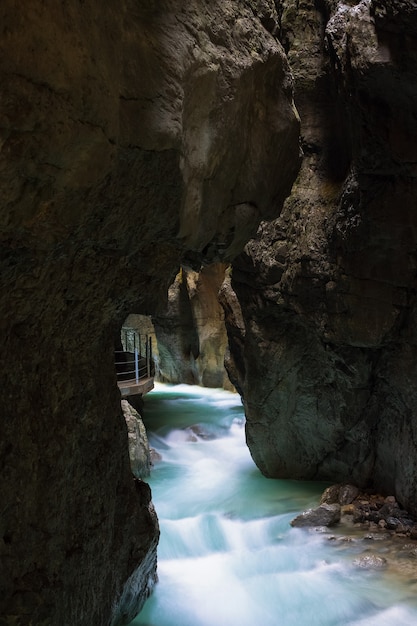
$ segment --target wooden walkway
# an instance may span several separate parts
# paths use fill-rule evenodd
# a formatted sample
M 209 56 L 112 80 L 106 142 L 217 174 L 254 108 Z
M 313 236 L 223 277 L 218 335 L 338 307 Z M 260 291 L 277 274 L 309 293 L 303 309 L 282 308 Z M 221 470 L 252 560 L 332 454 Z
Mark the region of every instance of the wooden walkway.
M 118 385 L 122 398 L 129 396 L 136 395 L 143 395 L 151 391 L 154 387 L 154 377 L 145 377 L 138 380 L 135 379 L 123 381 L 119 381 Z
M 146 335 L 137 334 L 133 329 L 126 328 L 124 331 L 124 345 L 130 344 L 131 350 L 124 349 L 115 351 L 115 365 L 117 378 L 117 382 L 122 398 L 135 395 L 144 395 L 154 388 L 154 373 L 155 369 L 152 354 L 152 339 Z

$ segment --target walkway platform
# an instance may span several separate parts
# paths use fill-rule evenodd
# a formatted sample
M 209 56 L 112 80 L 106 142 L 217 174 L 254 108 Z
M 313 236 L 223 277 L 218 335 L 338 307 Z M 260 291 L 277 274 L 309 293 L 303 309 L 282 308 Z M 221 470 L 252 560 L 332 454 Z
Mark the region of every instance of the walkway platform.
M 138 379 L 137 383 L 135 379 L 123 381 L 119 381 L 118 385 L 122 398 L 134 395 L 144 395 L 149 392 L 154 388 L 154 377 L 146 377 Z
M 147 336 L 139 335 L 132 329 L 125 329 L 125 347 L 130 341 L 131 347 L 130 351 L 125 349 L 115 351 L 115 365 L 117 378 L 117 382 L 122 398 L 137 395 L 144 395 L 149 392 L 154 388 L 154 376 L 155 368 L 152 356 L 152 338 Z

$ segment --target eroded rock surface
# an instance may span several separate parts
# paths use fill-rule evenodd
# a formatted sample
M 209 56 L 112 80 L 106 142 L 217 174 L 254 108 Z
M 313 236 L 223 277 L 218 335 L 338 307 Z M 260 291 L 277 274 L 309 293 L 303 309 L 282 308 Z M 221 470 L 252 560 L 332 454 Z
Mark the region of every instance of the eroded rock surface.
M 340 521 L 341 515 L 341 508 L 339 504 L 335 503 L 331 504 L 324 503 L 319 506 L 305 511 L 296 517 L 291 522 L 291 526 L 296 527 L 318 527 L 323 526 L 330 527 L 335 525 Z
M 302 123 L 303 166 L 279 220 L 263 225 L 233 267 L 233 286 L 240 303 L 243 327 L 228 313 L 233 369 L 244 396 L 247 419 L 247 438 L 254 460 L 266 476 L 351 481 L 360 486 L 371 485 L 384 493 L 393 493 L 406 508 L 417 513 L 416 386 L 416 272 L 417 214 L 414 207 L 417 191 L 415 102 L 417 97 L 417 7 L 415 2 L 363 0 L 359 2 L 311 2 L 279 1 L 281 35 L 295 78 L 295 96 Z
M 225 277 L 226 265 L 218 263 L 202 268 L 200 272 L 182 269 L 168 291 L 168 305 L 166 310 L 153 318 L 157 340 L 158 348 L 157 375 L 162 382 L 197 384 L 205 386 L 229 389 L 233 388 L 225 371 L 224 362 L 228 347 L 227 335 L 224 320 L 224 313 L 218 299 L 218 293 Z
M 183 261 L 193 265 L 234 257 L 261 220 L 273 216 L 290 189 L 298 164 L 298 120 L 292 104 L 292 83 L 284 53 L 265 27 L 277 21 L 273 2 L 180 2 L 176 0 L 57 3 L 52 0 L 33 0 L 20 12 L 12 0 L 1 2 L 0 79 L 1 86 L 0 219 L 0 327 L 2 332 L 0 450 L 1 481 L 0 614 L 3 623 L 62 626 L 100 626 L 129 620 L 141 605 L 155 578 L 158 529 L 147 485 L 133 479 L 128 458 L 126 428 L 121 412 L 113 362 L 114 341 L 128 312 L 153 313 Z
M 128 446 L 130 462 L 132 472 L 136 478 L 140 479 L 149 478 L 151 466 L 151 455 L 146 430 L 141 416 L 135 408 L 126 400 L 122 400 L 121 403 L 123 415 L 126 421 L 128 437 Z

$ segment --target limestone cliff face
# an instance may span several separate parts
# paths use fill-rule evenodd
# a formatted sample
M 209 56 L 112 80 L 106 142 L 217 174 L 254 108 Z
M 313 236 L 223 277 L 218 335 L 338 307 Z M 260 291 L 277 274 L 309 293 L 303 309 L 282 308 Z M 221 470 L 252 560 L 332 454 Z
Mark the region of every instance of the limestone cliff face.
M 225 277 L 226 265 L 217 263 L 203 268 L 200 272 L 182 269 L 168 291 L 168 305 L 166 311 L 157 315 L 154 319 L 158 348 L 157 370 L 159 379 L 163 382 L 196 384 L 208 387 L 219 387 L 233 389 L 225 370 L 224 361 L 228 346 L 223 310 L 218 299 L 218 293 Z
M 226 372 L 224 364 L 228 354 L 228 342 L 224 318 L 224 312 L 217 296 L 228 271 L 228 265 L 219 262 L 202 268 L 198 271 L 182 268 L 169 288 L 166 306 L 160 308 L 159 312 L 152 317 L 130 313 L 123 326 L 134 329 L 140 336 L 147 336 L 152 339 L 152 352 L 155 368 L 155 379 L 160 382 L 176 384 L 180 383 L 193 384 L 216 388 L 234 389 Z M 136 409 L 136 398 L 130 399 Z
M 148 439 L 145 427 L 141 416 L 137 410 L 126 400 L 121 401 L 122 412 L 126 422 L 128 437 L 128 446 L 131 469 L 133 474 L 139 479 L 144 479 L 150 476 L 151 462 L 151 457 Z
M 244 394 L 247 417 L 247 439 L 254 459 L 267 476 L 352 481 L 393 493 L 411 511 L 417 513 L 416 387 L 414 382 L 417 376 L 416 319 L 417 168 L 415 104 L 417 95 L 417 5 L 413 2 L 364 0 L 348 2 L 285 1 L 279 3 L 282 39 L 295 77 L 296 105 L 301 116 L 304 159 L 298 179 L 279 219 L 263 225 L 233 267 L 233 287 L 240 301 L 243 326 L 225 291 L 235 375 Z
M 273 2 L 166 0 L 57 3 L 53 0 L 32 0 L 20 13 L 12 0 L 3 1 L 0 10 L 3 37 L 0 42 L 0 196 L 0 288 L 1 362 L 2 382 L 0 431 L 1 500 L 0 571 L 0 616 L 4 624 L 101 626 L 127 621 L 139 609 L 154 581 L 158 530 L 147 484 L 133 480 L 129 464 L 126 427 L 122 416 L 113 363 L 113 345 L 128 312 L 153 313 L 183 261 L 193 265 L 234 257 L 261 220 L 272 216 L 288 192 L 298 166 L 298 121 L 292 105 L 291 79 L 284 53 L 267 29 L 275 22 Z

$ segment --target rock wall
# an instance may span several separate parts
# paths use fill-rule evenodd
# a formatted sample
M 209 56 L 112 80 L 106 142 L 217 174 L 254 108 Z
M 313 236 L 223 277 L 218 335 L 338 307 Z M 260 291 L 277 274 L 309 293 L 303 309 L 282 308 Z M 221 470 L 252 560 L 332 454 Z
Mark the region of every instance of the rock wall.
M 415 103 L 417 95 L 417 6 L 415 2 L 367 0 L 349 2 L 290 0 L 277 3 L 280 14 L 280 35 L 295 77 L 295 102 L 300 115 L 304 157 L 301 171 L 279 219 L 263 225 L 233 266 L 233 291 L 224 286 L 233 371 L 245 398 L 248 443 L 256 463 L 267 476 L 349 481 L 391 493 L 412 512 L 417 513 L 416 387 L 414 382 L 417 376 L 416 319 L 417 168 Z M 232 303 L 237 294 L 241 312 Z
M 224 364 L 228 344 L 223 311 L 218 299 L 218 293 L 224 279 L 227 266 L 219 263 L 202 268 L 200 272 L 182 269 L 168 291 L 168 305 L 166 310 L 153 318 L 158 347 L 157 370 L 158 379 L 163 382 L 196 384 L 207 387 L 232 389 Z
M 0 485 L 1 517 L 0 619 L 3 624 L 102 626 L 128 621 L 139 608 L 155 579 L 158 528 L 147 485 L 133 479 L 129 464 L 126 427 L 121 412 L 113 362 L 113 346 L 128 312 L 155 313 L 182 261 L 199 268 L 202 262 L 232 259 L 262 220 L 272 217 L 290 189 L 298 167 L 298 121 L 292 102 L 292 84 L 283 50 L 267 30 L 275 23 L 273 2 L 168 0 L 57 3 L 53 0 L 33 0 L 19 13 L 13 0 L 3 0 L 0 11 L 3 36 L 0 42 L 0 202 L 0 323 L 3 340 L 1 356 Z
M 139 479 L 144 479 L 150 476 L 151 464 L 151 456 L 147 434 L 142 418 L 138 411 L 126 400 L 121 401 L 122 412 L 126 422 L 128 438 L 128 447 L 131 470 L 135 477 Z
M 196 271 L 182 267 L 168 290 L 166 306 L 160 308 L 157 314 L 151 317 L 142 315 L 130 314 L 125 321 L 124 327 L 133 329 L 142 336 L 146 335 L 152 339 L 152 353 L 155 366 L 155 379 L 160 382 L 175 384 L 184 383 L 234 390 L 226 371 L 224 363 L 228 353 L 228 342 L 223 309 L 217 296 L 230 266 L 225 263 L 213 263 Z

